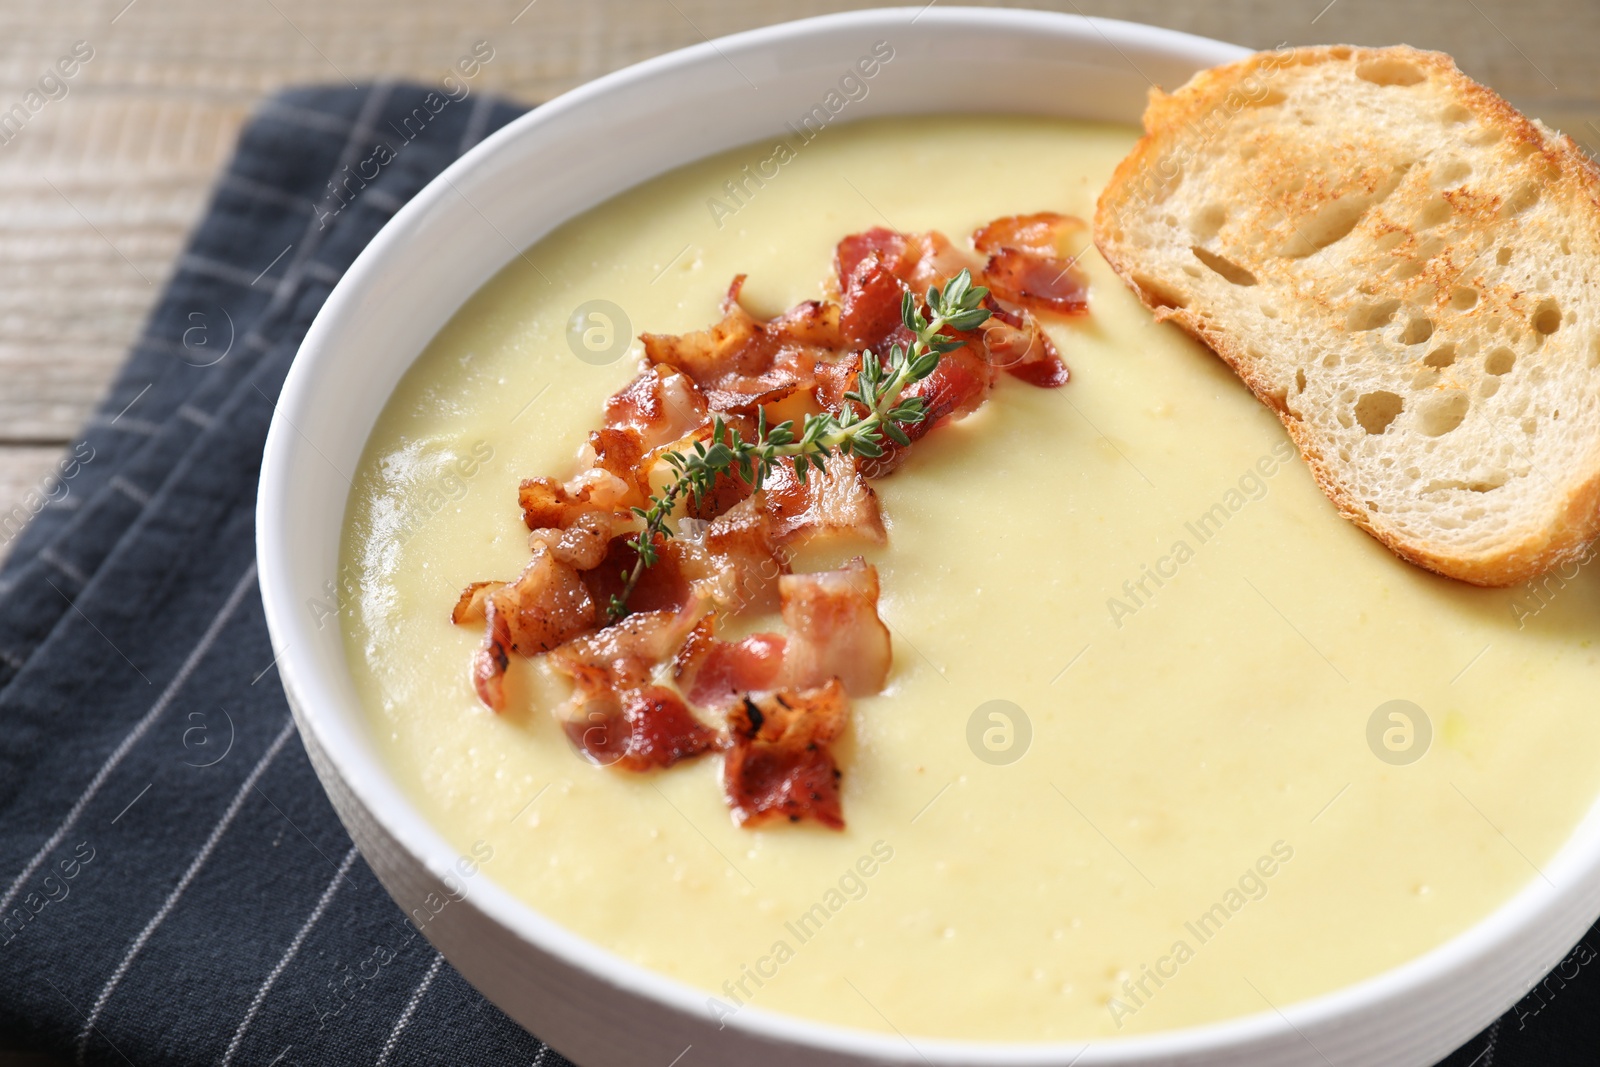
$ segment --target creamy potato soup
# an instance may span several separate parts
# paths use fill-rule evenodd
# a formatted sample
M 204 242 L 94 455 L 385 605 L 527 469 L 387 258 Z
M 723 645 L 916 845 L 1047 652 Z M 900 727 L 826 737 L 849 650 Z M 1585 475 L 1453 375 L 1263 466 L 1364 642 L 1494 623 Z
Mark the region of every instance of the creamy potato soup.
M 516 492 L 523 477 L 566 477 L 606 398 L 639 371 L 638 332 L 687 332 L 715 322 L 730 278 L 746 272 L 745 305 L 764 317 L 821 294 L 839 237 L 878 226 L 966 235 L 996 216 L 1050 210 L 1091 217 L 1096 195 L 1137 131 L 1033 118 L 945 117 L 832 127 L 749 181 L 774 146 L 757 144 L 657 178 L 575 219 L 512 261 L 433 340 L 391 398 L 355 475 L 345 545 L 348 658 L 393 771 L 433 822 L 491 878 L 549 917 L 618 955 L 703 990 L 708 1013 L 723 1018 L 751 1005 L 847 1026 L 955 1039 L 1091 1039 L 1210 1022 L 1325 993 L 1413 958 L 1469 927 L 1538 875 L 1600 791 L 1600 718 L 1594 714 L 1600 598 L 1592 570 L 1560 572 L 1535 587 L 1485 591 L 1405 565 L 1334 512 L 1272 417 L 1212 354 L 1147 314 L 1091 250 L 1089 316 L 1042 318 L 1073 375 L 1063 389 L 1038 389 L 1004 376 L 981 411 L 931 434 L 878 489 L 889 529 L 887 545 L 801 553 L 794 569 L 817 570 L 862 551 L 880 572 L 894 664 L 884 693 L 855 700 L 838 756 L 846 826 L 736 826 L 721 795 L 718 755 L 639 775 L 586 763 L 548 712 L 563 694 L 535 659 L 512 658 L 503 715 L 485 709 L 468 679 L 480 629 L 451 625 L 450 608 L 469 581 L 514 578 L 530 558 Z

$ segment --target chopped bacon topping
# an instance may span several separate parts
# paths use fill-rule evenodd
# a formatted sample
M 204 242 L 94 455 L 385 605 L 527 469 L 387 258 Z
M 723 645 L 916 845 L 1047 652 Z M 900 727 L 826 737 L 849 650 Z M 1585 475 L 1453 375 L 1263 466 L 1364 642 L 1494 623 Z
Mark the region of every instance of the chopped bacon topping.
M 1069 314 L 1087 311 L 1087 281 L 1075 265 L 1082 250 L 1068 251 L 1069 242 L 1086 245 L 1087 225 L 1075 217 L 1050 212 L 997 219 L 973 234 L 974 248 L 989 256 L 980 280 L 1000 299 L 1023 306 Z
M 573 743 L 593 761 L 603 766 L 615 765 L 631 772 L 662 768 L 715 749 L 719 743 L 719 733 L 698 720 L 677 693 L 664 687 L 649 685 L 619 693 L 620 710 L 607 716 L 594 711 L 586 721 L 569 721 L 563 725 Z
M 970 344 L 942 356 L 932 374 L 906 388 L 906 395 L 923 397 L 926 406 L 923 420 L 915 426 L 914 440 L 920 439 L 946 419 L 962 417 L 976 410 L 985 401 L 994 381 L 993 364 Z
M 741 825 L 757 825 L 782 818 L 794 823 L 809 818 L 835 830 L 844 828 L 839 792 L 840 772 L 827 746 L 842 734 L 848 719 L 848 704 L 844 688 L 836 678 L 816 688 L 748 693 L 728 714 L 730 746 L 724 762 L 723 783 L 730 804 Z
M 583 670 L 599 671 L 618 686 L 635 687 L 646 682 L 655 664 L 668 662 L 710 608 L 703 601 L 695 599 L 678 610 L 637 611 L 602 629 L 570 640 L 554 651 L 549 661 L 557 670 L 574 677 Z
M 1088 226 L 1082 219 L 1053 212 L 1042 212 L 1033 214 L 1007 216 L 996 219 L 975 231 L 972 237 L 974 247 L 979 253 L 990 254 L 1003 249 L 1012 249 L 1043 256 L 1060 256 L 1076 258 L 1077 253 L 1070 249 L 1071 244 L 1084 245 L 1088 239 Z
M 841 281 L 851 276 L 860 262 L 874 254 L 893 270 L 905 256 L 907 247 L 907 236 L 879 226 L 865 232 L 848 235 L 837 244 L 835 252 L 835 273 Z
M 1054 388 L 1066 384 L 1070 373 L 1049 338 L 1030 314 L 1009 311 L 991 300 L 991 319 L 982 328 L 984 346 L 989 354 L 989 361 L 1021 380 L 1042 388 Z
M 638 611 L 603 629 L 573 639 L 552 651 L 548 662 L 555 671 L 573 681 L 573 695 L 557 714 L 565 722 L 591 722 L 594 714 L 606 718 L 623 713 L 622 693 L 650 684 L 655 666 L 668 662 L 707 612 L 707 605 L 697 598 L 678 611 Z
M 990 257 L 984 270 L 983 281 L 996 296 L 1011 303 L 1069 314 L 1080 313 L 1087 310 L 1087 286 L 1072 262 L 1011 249 L 1003 249 Z
M 682 554 L 682 570 L 695 591 L 709 598 L 718 608 L 730 614 L 769 611 L 777 606 L 777 579 L 791 570 L 786 555 L 781 555 L 773 537 L 771 520 L 757 505 L 755 498 L 748 498 L 694 534 L 674 539 Z
M 907 289 L 878 251 L 872 251 L 858 261 L 848 274 L 841 276 L 840 334 L 845 343 L 853 349 L 871 348 L 877 350 L 896 328 L 902 326 L 901 315 L 902 298 Z
M 818 538 L 851 535 L 874 544 L 884 543 L 887 537 L 877 496 L 860 471 L 856 456 L 835 455 L 828 458 L 825 471 L 808 470 L 805 482 L 801 484 L 792 461 L 779 462 L 763 487 L 764 509 L 772 520 L 772 535 L 779 542 L 803 542 Z
M 685 551 L 680 542 L 675 539 L 657 541 L 658 563 L 644 570 L 629 600 L 629 605 L 637 611 L 677 611 L 691 601 L 692 591 L 683 567 Z M 594 602 L 604 608 L 609 605 L 612 596 L 622 591 L 627 573 L 632 571 L 638 559 L 637 551 L 629 544 L 632 534 L 615 536 L 609 539 L 604 556 L 595 566 L 582 572 L 581 578 Z
M 808 689 L 834 678 L 841 681 L 849 695 L 870 695 L 879 692 L 886 681 L 891 660 L 890 633 L 878 615 L 879 581 L 876 568 L 857 557 L 837 570 L 783 576 L 779 581 L 782 617 L 789 630 L 785 653 L 783 676 L 785 685 Z
M 724 301 L 724 318 L 706 330 L 679 335 L 641 334 L 646 359 L 653 365 L 667 365 L 690 377 L 704 394 L 712 410 L 723 412 L 750 412 L 765 405 L 776 403 L 796 392 L 809 389 L 818 353 L 816 346 L 797 340 L 797 335 L 826 325 L 826 316 L 809 316 L 806 312 L 792 319 L 779 319 L 776 325 L 759 322 L 737 302 L 745 276 L 736 276 Z
M 671 369 L 653 366 L 644 370 L 625 387 L 608 399 L 605 408 L 605 424 L 608 429 L 630 431 L 636 434 L 642 448 L 648 450 L 681 438 L 703 424 L 707 418 L 708 404 L 692 379 Z
M 814 541 L 853 537 L 878 545 L 888 538 L 880 502 L 870 480 L 893 472 L 922 438 L 983 405 L 1001 369 L 1023 382 L 1049 389 L 1067 382 L 1067 368 L 1031 310 L 1077 313 L 1087 308 L 1085 282 L 1073 263 L 1086 229 L 1077 219 L 1048 213 L 999 219 L 975 232 L 970 250 L 935 232 L 905 234 L 879 228 L 845 237 L 835 248 L 835 299 L 805 301 L 772 319 L 759 319 L 741 304 L 744 275 L 734 278 L 722 303 L 722 319 L 701 332 L 642 335 L 646 362 L 636 377 L 606 401 L 602 426 L 589 434 L 573 477 L 525 479 L 518 493 L 533 558 L 513 582 L 475 582 L 463 591 L 452 613 L 453 623 L 483 627 L 470 677 L 483 704 L 502 711 L 511 656 L 541 655 L 572 692 L 556 713 L 573 744 L 596 763 L 644 772 L 725 748 L 724 791 L 741 824 L 783 819 L 842 827 L 837 767 L 828 746 L 846 729 L 850 697 L 880 692 L 891 667 L 890 633 L 880 617 L 878 571 L 858 558 L 836 570 L 792 574 L 791 551 Z M 632 542 L 652 495 L 676 475 L 670 456 L 711 440 L 715 418 L 748 439 L 756 435 L 758 416 L 771 426 L 819 412 L 866 414 L 847 394 L 858 390 L 864 350 L 883 356 L 915 339 L 901 319 L 903 296 L 946 284 L 964 268 L 991 291 L 988 322 L 973 332 L 944 331 L 962 344 L 905 392 L 924 401 L 924 419 L 901 427 L 910 445 L 883 440 L 881 457 L 832 455 L 802 483 L 791 460 L 779 461 L 757 486 L 737 474 L 720 474 L 705 493 L 679 502 L 673 536 L 656 541 L 656 562 L 641 571 L 621 619 L 607 625 L 612 605 L 639 561 Z M 738 617 L 779 611 L 785 630 L 723 640 L 716 628 Z
M 541 542 L 535 545 L 533 559 L 514 583 L 475 583 L 464 591 L 451 616 L 459 624 L 483 619 L 486 635 L 474 661 L 473 676 L 476 689 L 485 704 L 496 711 L 504 708 L 503 677 L 509 665 L 511 651 L 526 656 L 547 652 L 592 627 L 595 620 L 595 604 L 574 568 L 558 560 L 550 548 Z
M 579 570 L 588 570 L 597 566 L 605 558 L 609 545 L 620 526 L 625 525 L 625 520 L 615 513 L 594 511 L 583 513 L 574 518 L 569 526 L 533 529 L 529 534 L 530 546 L 543 544 L 557 560 Z
M 735 642 L 723 641 L 714 637 L 709 619 L 696 626 L 673 660 L 674 681 L 694 705 L 707 708 L 722 709 L 738 702 L 746 692 L 769 689 L 777 684 L 782 668 L 786 641 L 782 635 L 769 633 L 754 634 Z
M 767 332 L 781 342 L 806 345 L 835 352 L 844 346 L 841 330 L 841 309 L 838 304 L 812 300 L 803 302 L 766 325 Z

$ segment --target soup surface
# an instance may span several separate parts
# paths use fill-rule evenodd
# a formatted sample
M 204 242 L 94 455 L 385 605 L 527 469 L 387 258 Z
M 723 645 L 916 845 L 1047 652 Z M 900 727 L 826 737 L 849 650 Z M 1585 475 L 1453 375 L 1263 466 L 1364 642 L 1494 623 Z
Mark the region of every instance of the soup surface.
M 890 542 L 865 554 L 879 568 L 895 660 L 886 692 L 853 702 L 852 727 L 838 746 L 847 829 L 735 827 L 720 793 L 717 756 L 640 776 L 586 764 L 546 711 L 561 694 L 534 660 L 513 662 L 506 715 L 489 713 L 472 692 L 467 666 L 481 634 L 448 620 L 459 589 L 475 579 L 515 577 L 530 555 L 516 494 L 520 478 L 568 475 L 605 398 L 638 371 L 637 332 L 685 332 L 711 324 L 731 276 L 746 272 L 745 305 L 765 316 L 820 294 L 839 237 L 877 226 L 965 235 L 998 215 L 1054 210 L 1090 218 L 1097 193 L 1137 131 L 1038 119 L 949 117 L 832 127 L 776 164 L 772 145 L 754 145 L 660 177 L 574 220 L 509 263 L 431 343 L 388 402 L 354 481 L 345 546 L 348 658 L 392 768 L 428 816 L 464 854 L 492 855 L 483 872 L 542 912 L 620 956 L 702 988 L 714 1015 L 751 1005 L 854 1027 L 949 1038 L 1040 1040 L 1140 1033 L 1268 1010 L 1372 975 L 1438 945 L 1506 901 L 1550 859 L 1600 791 L 1600 718 L 1593 713 L 1600 592 L 1588 570 L 1505 591 L 1470 588 L 1401 563 L 1333 511 L 1273 418 L 1208 351 L 1151 319 L 1091 250 L 1091 315 L 1043 319 L 1074 376 L 1063 389 L 1037 389 L 1002 376 L 993 398 L 973 417 L 933 433 L 879 489 Z M 797 571 L 829 566 L 850 552 L 800 557 Z

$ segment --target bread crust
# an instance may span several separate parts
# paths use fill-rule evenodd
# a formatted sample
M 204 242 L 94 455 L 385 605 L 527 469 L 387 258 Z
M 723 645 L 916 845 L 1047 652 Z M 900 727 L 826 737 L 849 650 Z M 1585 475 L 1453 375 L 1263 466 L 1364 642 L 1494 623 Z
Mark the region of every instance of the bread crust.
M 1600 532 L 1600 454 L 1591 455 L 1586 472 L 1564 475 L 1572 480 L 1554 513 L 1537 525 L 1515 531 L 1489 550 L 1469 553 L 1395 530 L 1376 517 L 1340 475 L 1338 462 L 1323 452 L 1324 440 L 1287 406 L 1281 384 L 1270 379 L 1248 351 L 1250 337 L 1166 292 L 1146 274 L 1138 249 L 1119 239 L 1112 223 L 1124 212 L 1137 210 L 1139 191 L 1167 151 L 1221 107 L 1236 113 L 1261 95 L 1262 75 L 1286 66 L 1400 60 L 1448 83 L 1450 91 L 1482 121 L 1492 123 L 1511 144 L 1523 144 L 1546 160 L 1559 183 L 1568 183 L 1585 202 L 1592 219 L 1600 219 L 1600 168 L 1570 139 L 1530 120 L 1492 90 L 1463 75 L 1448 55 L 1406 47 L 1374 48 L 1332 45 L 1260 53 L 1198 74 L 1171 95 L 1152 87 L 1144 118 L 1145 134 L 1118 167 L 1098 199 L 1094 228 L 1095 243 L 1107 262 L 1160 321 L 1170 321 L 1211 348 L 1278 417 L 1306 460 L 1319 487 L 1342 514 L 1403 559 L 1440 574 L 1481 586 L 1506 586 L 1532 579 L 1562 564 L 1578 560 Z

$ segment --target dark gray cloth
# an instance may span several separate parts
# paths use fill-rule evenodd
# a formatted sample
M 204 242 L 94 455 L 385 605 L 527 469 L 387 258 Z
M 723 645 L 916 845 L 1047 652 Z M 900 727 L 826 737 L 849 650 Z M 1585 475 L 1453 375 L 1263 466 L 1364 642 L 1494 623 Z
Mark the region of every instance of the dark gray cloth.
M 260 609 L 253 560 L 253 513 L 260 456 L 275 397 L 301 337 L 341 273 L 393 212 L 463 150 L 516 115 L 517 108 L 476 94 L 433 111 L 423 87 L 291 91 L 270 101 L 252 121 L 149 327 L 76 451 L 81 460 L 56 497 L 17 541 L 0 579 L 0 1049 L 34 1049 L 87 1065 L 566 1064 L 480 997 L 424 941 L 362 863 L 323 795 L 290 723 Z M 1513 1012 L 1446 1061 L 1450 1067 L 1600 1063 L 1600 970 L 1585 946 Z M 375 177 L 361 165 L 381 142 L 393 156 Z
M 480 997 L 425 943 L 361 862 L 318 785 L 288 718 L 261 612 L 254 567 L 253 508 L 261 451 L 277 392 L 302 336 L 340 274 L 395 210 L 464 150 L 521 110 L 478 93 L 457 100 L 423 86 L 290 92 L 273 99 L 254 117 L 140 343 L 74 452 L 80 461 L 15 545 L 0 581 L 0 1048 L 47 1051 L 68 1062 L 158 1064 L 566 1063 Z M 393 156 L 374 177 L 370 159 L 381 142 Z

